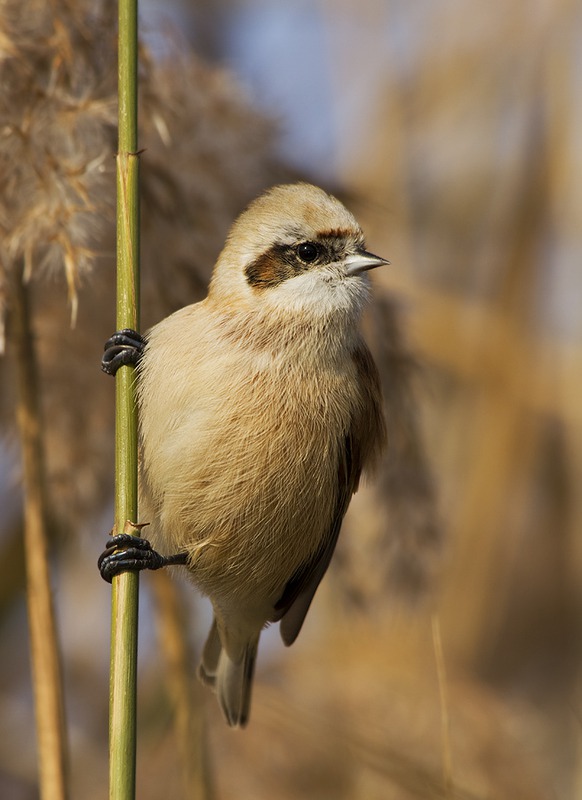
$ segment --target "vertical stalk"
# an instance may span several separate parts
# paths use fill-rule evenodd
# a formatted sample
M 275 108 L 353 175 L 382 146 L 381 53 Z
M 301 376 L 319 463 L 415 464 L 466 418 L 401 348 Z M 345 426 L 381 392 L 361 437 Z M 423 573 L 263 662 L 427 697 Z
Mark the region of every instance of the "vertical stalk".
M 119 0 L 119 41 L 118 64 L 119 130 L 117 165 L 117 303 L 116 328 L 139 328 L 139 161 L 137 137 L 137 0 Z M 110 762 L 110 800 L 132 800 L 135 796 L 137 647 L 138 588 L 139 582 L 137 573 L 125 573 L 113 579 L 112 594 L 109 748 Z M 125 366 L 119 369 L 116 376 L 116 467 L 115 532 L 138 533 L 127 521 L 137 521 L 137 416 L 133 367 Z
M 183 796 L 193 800 L 210 800 L 214 795 L 205 730 L 202 693 L 205 691 L 200 682 L 192 679 L 192 669 L 193 657 L 187 632 L 190 623 L 176 583 L 165 570 L 156 573 L 151 582 L 155 598 L 157 636 L 165 662 L 166 686 L 173 708 L 176 748 L 183 778 Z
M 39 763 L 39 793 L 42 800 L 63 800 L 67 797 L 66 776 L 66 740 L 61 668 L 48 563 L 47 509 L 36 361 L 31 328 L 28 287 L 24 283 L 22 275 L 17 275 L 14 282 L 13 303 L 13 328 L 18 376 L 18 424 L 22 454 L 24 493 L 24 537 L 29 631 Z

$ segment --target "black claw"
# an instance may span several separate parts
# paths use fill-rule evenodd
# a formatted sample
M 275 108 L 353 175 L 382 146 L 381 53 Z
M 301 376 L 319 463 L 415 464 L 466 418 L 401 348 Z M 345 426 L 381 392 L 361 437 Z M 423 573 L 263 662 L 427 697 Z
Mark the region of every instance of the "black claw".
M 108 374 L 114 375 L 121 366 L 128 365 L 136 366 L 142 354 L 146 344 L 145 338 L 135 331 L 131 329 L 123 329 L 113 334 L 106 342 L 104 346 L 104 354 L 101 362 L 102 370 Z
M 169 565 L 187 564 L 187 553 L 179 553 L 169 556 L 163 556 L 155 551 L 148 540 L 127 534 L 119 534 L 108 538 L 106 548 L 98 558 L 98 568 L 103 579 L 110 584 L 114 576 L 127 571 L 156 570 Z

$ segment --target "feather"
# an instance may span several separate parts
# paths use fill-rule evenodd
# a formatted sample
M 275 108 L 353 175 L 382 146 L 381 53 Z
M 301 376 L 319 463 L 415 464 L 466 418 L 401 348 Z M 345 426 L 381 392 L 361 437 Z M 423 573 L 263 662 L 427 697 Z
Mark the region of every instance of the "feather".
M 343 520 L 353 493 L 357 490 L 364 463 L 375 456 L 374 451 L 382 446 L 385 436 L 384 424 L 381 409 L 379 376 L 372 357 L 363 343 L 354 356 L 354 362 L 358 365 L 360 381 L 367 401 L 362 408 L 359 416 L 354 419 L 349 432 L 345 437 L 343 451 L 340 455 L 338 467 L 338 495 L 335 511 L 329 531 L 315 557 L 298 569 L 287 584 L 282 596 L 275 605 L 274 621 L 280 619 L 280 634 L 285 645 L 290 646 L 297 638 L 316 591 L 331 561 Z

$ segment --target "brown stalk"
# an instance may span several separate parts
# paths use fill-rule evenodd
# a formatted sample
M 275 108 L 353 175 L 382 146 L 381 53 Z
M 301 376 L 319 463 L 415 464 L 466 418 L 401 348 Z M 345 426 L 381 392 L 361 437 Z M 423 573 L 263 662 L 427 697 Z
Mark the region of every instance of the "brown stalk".
M 65 722 L 60 660 L 48 563 L 48 523 L 44 462 L 36 361 L 31 325 L 29 289 L 20 276 L 14 282 L 12 301 L 13 336 L 17 366 L 18 398 L 17 418 L 22 454 L 24 502 L 24 539 L 30 647 L 35 705 L 39 768 L 39 789 L 41 800 L 64 800 L 67 796 L 67 768 Z
M 156 602 L 157 633 L 166 664 L 167 686 L 173 708 L 176 745 L 179 756 L 184 788 L 184 796 L 196 800 L 208 800 L 214 796 L 208 754 L 206 730 L 203 713 L 202 686 L 198 681 L 193 681 L 192 672 L 193 654 L 188 644 L 187 621 L 184 605 L 173 577 L 160 570 L 152 581 Z

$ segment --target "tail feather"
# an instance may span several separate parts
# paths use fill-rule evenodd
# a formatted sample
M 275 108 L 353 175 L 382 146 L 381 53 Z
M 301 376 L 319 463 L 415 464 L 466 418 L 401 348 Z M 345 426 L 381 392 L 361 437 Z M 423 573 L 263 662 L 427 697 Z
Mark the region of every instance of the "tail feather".
M 244 651 L 242 658 L 238 662 L 232 661 L 223 648 L 220 657 L 216 682 L 216 689 L 219 702 L 228 724 L 234 727 L 245 727 L 249 717 L 252 691 L 252 686 L 257 650 L 257 641 L 248 644 Z
M 246 645 L 240 658 L 235 661 L 228 655 L 221 642 L 216 621 L 214 620 L 205 645 L 198 671 L 198 676 L 203 683 L 211 687 L 216 692 L 219 703 L 228 724 L 233 727 L 245 727 L 249 717 L 254 673 L 258 644 L 258 636 Z
M 198 676 L 202 683 L 211 687 L 215 686 L 217 671 L 222 648 L 216 620 L 214 617 L 213 622 L 204 647 L 198 669 Z

